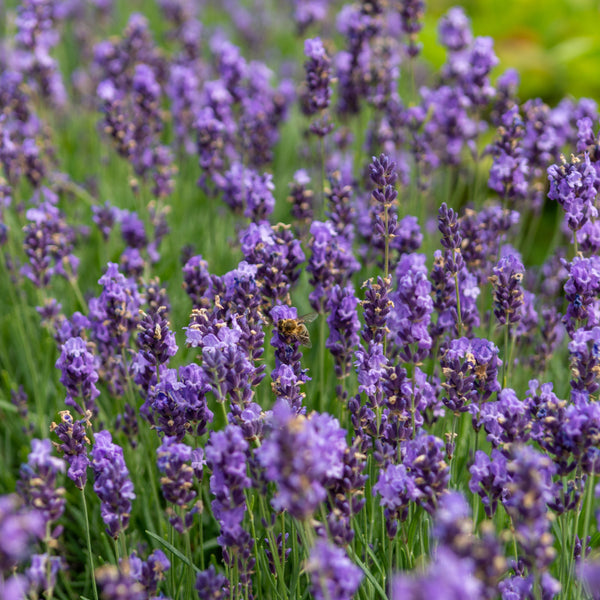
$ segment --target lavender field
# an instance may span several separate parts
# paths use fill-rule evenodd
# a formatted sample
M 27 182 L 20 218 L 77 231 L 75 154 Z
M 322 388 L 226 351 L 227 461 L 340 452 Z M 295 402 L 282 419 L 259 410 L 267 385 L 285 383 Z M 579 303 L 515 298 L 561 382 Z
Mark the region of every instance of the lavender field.
M 569 96 L 553 104 L 520 95 L 520 74 L 499 61 L 492 38 L 477 34 L 465 9 L 450 7 L 435 24 L 442 65 L 426 60 L 422 39 L 426 5 L 416 0 L 358 1 L 293 0 L 283 4 L 181 0 L 23 0 L 0 7 L 0 474 L 0 599 L 61 599 L 494 600 L 600 599 L 600 149 L 598 104 L 592 99 Z

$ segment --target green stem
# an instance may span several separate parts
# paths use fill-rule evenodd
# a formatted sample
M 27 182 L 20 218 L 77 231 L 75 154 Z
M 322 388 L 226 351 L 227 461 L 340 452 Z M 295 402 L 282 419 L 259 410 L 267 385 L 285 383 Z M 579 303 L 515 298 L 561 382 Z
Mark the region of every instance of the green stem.
M 327 374 L 325 365 L 326 359 L 326 338 L 325 334 L 326 324 L 326 316 L 323 312 L 320 324 L 319 335 L 319 357 L 320 365 L 319 398 L 319 409 L 321 413 L 327 409 L 325 397 L 325 387 Z
M 89 520 L 86 497 L 84 489 L 81 489 L 81 491 L 83 506 L 85 522 L 85 527 L 87 550 L 91 576 L 94 600 L 98 600 L 98 593 L 95 576 L 94 575 L 94 560 L 92 551 L 90 531 Z

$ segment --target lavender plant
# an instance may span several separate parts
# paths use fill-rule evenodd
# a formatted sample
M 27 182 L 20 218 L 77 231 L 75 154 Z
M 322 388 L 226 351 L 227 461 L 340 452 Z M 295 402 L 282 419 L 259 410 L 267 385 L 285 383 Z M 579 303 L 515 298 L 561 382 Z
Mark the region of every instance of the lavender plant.
M 493 39 L 474 35 L 465 9 L 453 6 L 437 23 L 443 63 L 437 70 L 426 59 L 430 34 L 423 2 L 362 0 L 353 4 L 295 0 L 286 12 L 267 0 L 249 7 L 233 0 L 209 8 L 187 0 L 163 0 L 129 15 L 123 3 L 8 0 L 7 25 L 0 30 L 0 331 L 0 440 L 0 596 L 17 600 L 70 598 L 365 599 L 473 598 L 479 600 L 597 598 L 600 497 L 600 218 L 600 121 L 595 101 L 569 98 L 552 107 L 540 98 L 519 98 L 519 75 L 511 69 L 497 75 Z

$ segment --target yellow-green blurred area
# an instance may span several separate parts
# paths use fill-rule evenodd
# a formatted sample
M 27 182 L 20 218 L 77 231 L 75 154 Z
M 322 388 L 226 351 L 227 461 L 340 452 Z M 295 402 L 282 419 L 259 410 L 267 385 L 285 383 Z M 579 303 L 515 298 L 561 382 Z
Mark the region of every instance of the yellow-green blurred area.
M 519 96 L 523 99 L 539 96 L 550 105 L 554 105 L 565 96 L 579 97 L 591 97 L 600 102 L 600 2 L 596 0 L 472 0 L 459 3 L 443 0 L 432 0 L 426 4 L 426 25 L 421 36 L 424 47 L 424 56 L 436 66 L 444 61 L 444 52 L 437 40 L 437 19 L 451 7 L 460 4 L 471 20 L 474 36 L 492 36 L 500 63 L 495 72 L 496 76 L 508 67 L 516 68 L 521 77 Z

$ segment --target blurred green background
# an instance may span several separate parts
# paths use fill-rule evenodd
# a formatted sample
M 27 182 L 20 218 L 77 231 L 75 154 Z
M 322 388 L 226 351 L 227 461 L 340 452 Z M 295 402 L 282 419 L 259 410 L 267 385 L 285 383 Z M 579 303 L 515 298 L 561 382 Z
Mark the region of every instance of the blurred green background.
M 474 35 L 492 37 L 495 41 L 495 48 L 501 64 L 496 68 L 496 75 L 508 67 L 516 67 L 521 77 L 519 96 L 523 99 L 538 96 L 552 106 L 568 95 L 576 98 L 590 97 L 600 101 L 600 0 L 551 0 L 543 1 L 517 0 L 466 0 L 461 3 L 443 0 L 433 0 L 427 3 L 426 14 L 426 25 L 421 37 L 424 47 L 424 56 L 436 66 L 444 60 L 443 50 L 437 43 L 436 21 L 447 9 L 460 3 L 471 20 Z

